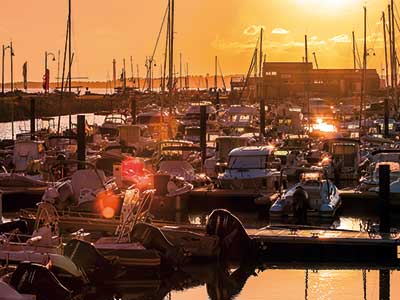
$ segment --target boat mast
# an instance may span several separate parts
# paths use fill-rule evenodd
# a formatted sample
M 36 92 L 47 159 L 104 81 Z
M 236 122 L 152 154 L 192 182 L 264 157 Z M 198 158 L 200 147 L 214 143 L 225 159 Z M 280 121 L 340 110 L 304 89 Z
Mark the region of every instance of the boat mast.
M 134 73 L 133 62 L 133 58 L 134 57 L 130 56 L 130 60 L 131 74 L 131 81 L 133 87 L 134 79 Z
M 367 9 L 365 5 L 364 8 L 364 39 L 363 44 L 364 42 L 363 62 L 362 80 L 361 85 L 360 109 L 359 118 L 359 139 L 361 136 L 361 129 L 363 113 L 364 98 L 366 90 L 366 81 L 367 55 L 366 33 L 367 13 Z
M 394 9 L 395 9 L 393 0 L 391 0 L 391 23 L 392 31 L 391 29 L 392 37 L 392 41 L 393 61 L 393 74 L 394 100 L 396 104 L 397 107 L 399 107 L 399 101 L 397 93 L 397 64 L 396 43 L 395 24 L 395 20 Z
M 169 0 L 169 13 L 170 17 L 169 44 L 169 80 L 168 84 L 169 92 L 169 110 L 170 114 L 172 113 L 173 97 L 173 75 L 174 63 L 173 59 L 174 55 L 174 0 Z
M 65 88 L 65 77 L 67 54 L 68 47 L 69 29 L 70 31 L 69 26 L 70 18 L 68 14 L 67 22 L 65 40 L 64 50 L 63 57 L 63 65 L 61 83 L 60 105 L 60 112 L 58 116 L 57 134 L 60 134 L 61 120 L 61 112 L 63 111 L 62 106 L 63 108 L 63 103 Z
M 355 37 L 355 33 L 356 32 L 352 31 L 352 37 L 353 53 L 353 67 L 355 71 L 357 69 L 356 62 L 357 62 L 356 57 L 356 48 Z
M 72 99 L 72 84 L 71 80 L 72 76 L 72 38 L 71 40 L 72 32 L 72 5 L 71 0 L 69 0 L 68 3 L 68 12 L 69 10 L 68 17 L 68 55 L 69 59 L 68 86 L 69 96 L 70 102 Z M 69 103 L 69 129 L 70 131 L 72 127 L 71 110 L 71 103 Z
M 310 108 L 309 89 L 309 83 L 308 64 L 308 38 L 306 34 L 304 39 L 305 43 L 305 55 L 304 59 L 305 65 L 305 100 L 307 105 L 308 119 L 307 118 L 308 124 L 308 129 L 310 132 L 311 126 L 311 112 Z
M 179 79 L 180 85 L 180 89 L 181 91 L 183 87 L 182 82 L 182 53 L 180 53 L 180 68 Z
M 217 91 L 218 87 L 218 58 L 219 57 L 215 56 L 215 69 L 214 84 L 215 91 Z
M 262 71 L 263 57 L 263 33 L 264 29 L 262 28 L 261 27 L 260 34 L 260 45 L 259 62 L 259 76 L 261 79 L 262 75 Z
M 384 37 L 384 45 L 385 63 L 386 83 L 387 97 L 389 97 L 389 76 L 388 63 L 387 48 L 387 44 L 386 27 L 386 23 L 385 12 L 382 12 L 383 33 Z

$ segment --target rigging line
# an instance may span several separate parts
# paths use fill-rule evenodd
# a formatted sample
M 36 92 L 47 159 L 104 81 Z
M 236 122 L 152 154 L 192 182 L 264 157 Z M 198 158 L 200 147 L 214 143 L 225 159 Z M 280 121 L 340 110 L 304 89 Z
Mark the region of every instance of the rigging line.
M 161 26 L 157 36 L 156 43 L 153 50 L 150 60 L 150 64 L 152 64 L 152 63 L 154 59 L 155 53 L 158 47 L 159 42 L 162 32 L 169 9 L 169 5 L 167 5 L 163 18 Z M 147 68 L 147 73 L 143 89 L 145 88 L 147 82 L 147 78 L 149 77 L 152 67 L 152 66 L 149 67 L 151 68 Z
M 154 56 L 158 46 L 162 31 L 163 30 L 166 18 L 166 17 L 169 9 L 168 5 L 165 11 L 161 26 L 161 27 L 158 34 L 155 46 L 153 50 L 152 56 L 151 57 L 153 61 Z

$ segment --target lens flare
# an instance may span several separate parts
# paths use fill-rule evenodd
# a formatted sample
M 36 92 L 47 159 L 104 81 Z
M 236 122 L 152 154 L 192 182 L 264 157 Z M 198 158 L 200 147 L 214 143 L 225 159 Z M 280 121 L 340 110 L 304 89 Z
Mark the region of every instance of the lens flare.
M 116 214 L 117 209 L 121 206 L 120 205 L 121 200 L 120 200 L 119 196 L 115 195 L 112 190 L 105 190 L 107 191 L 103 191 L 99 192 L 96 198 L 98 209 L 100 214 L 104 217 L 108 219 L 113 218 Z
M 113 208 L 109 207 L 105 207 L 102 212 L 103 217 L 107 219 L 110 219 L 114 217 L 115 215 L 115 210 Z

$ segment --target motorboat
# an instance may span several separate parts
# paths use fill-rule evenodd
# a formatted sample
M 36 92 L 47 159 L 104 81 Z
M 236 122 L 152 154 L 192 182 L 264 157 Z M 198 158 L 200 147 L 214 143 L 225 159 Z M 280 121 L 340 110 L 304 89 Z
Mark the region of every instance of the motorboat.
M 217 178 L 219 173 L 223 173 L 227 166 L 229 153 L 236 148 L 248 146 L 256 141 L 251 138 L 247 137 L 233 136 L 218 136 L 215 141 L 215 155 L 207 159 L 206 160 L 204 166 L 206 175 L 212 178 Z
M 13 151 L 11 168 L 10 172 L 3 168 L 0 169 L 0 188 L 3 192 L 3 210 L 8 211 L 14 211 L 24 207 L 34 207 L 40 200 L 43 193 L 47 187 L 47 182 L 42 174 L 42 166 L 46 157 L 44 142 L 43 141 L 27 140 L 16 140 Z
M 266 193 L 271 195 L 279 190 L 280 183 L 282 182 L 282 175 L 280 171 L 270 168 L 270 163 L 272 158 L 273 148 L 272 146 L 250 146 L 233 149 L 229 154 L 228 163 L 224 173 L 218 176 L 218 181 L 221 189 L 246 190 L 252 190 L 263 191 Z
M 232 105 L 226 110 L 222 119 L 220 122 L 223 128 L 224 132 L 230 135 L 240 135 L 245 133 L 254 132 L 258 130 L 256 126 L 258 118 L 258 113 L 257 108 L 252 106 L 248 106 Z
M 365 175 L 360 178 L 359 184 L 356 190 L 362 192 L 376 189 L 379 184 L 379 165 L 389 165 L 390 169 L 390 182 L 393 182 L 400 178 L 400 151 L 396 149 L 391 149 L 389 150 L 379 150 L 372 152 L 362 165 L 368 165 L 368 167 L 365 171 Z
M 128 115 L 124 113 L 113 112 L 110 114 L 106 115 L 105 119 L 103 123 L 99 128 L 100 133 L 103 135 L 117 136 L 118 134 L 118 126 L 130 124 L 132 121 Z
M 357 180 L 359 177 L 360 151 L 360 144 L 359 140 L 352 139 L 348 138 L 338 138 L 325 141 L 326 149 L 330 154 L 332 159 L 332 166 L 333 167 L 329 168 L 328 177 L 331 179 L 335 178 L 335 172 L 337 172 L 339 179 L 346 180 Z
M 334 216 L 337 209 L 341 203 L 339 192 L 335 185 L 328 179 L 324 179 L 323 173 L 319 170 L 311 171 L 301 174 L 300 182 L 295 185 L 283 193 L 270 208 L 270 217 L 296 216 L 299 213 L 305 213 L 309 216 L 332 217 Z M 297 196 L 300 192 L 304 197 Z M 303 210 L 303 212 L 299 212 L 299 210 Z
M 145 111 L 138 114 L 136 118 L 136 123 L 140 125 L 144 125 L 148 127 L 151 135 L 156 141 L 161 141 L 167 139 L 170 135 L 175 136 L 176 132 L 176 123 L 168 113 L 159 109 L 150 109 L 152 110 Z M 169 128 L 171 132 L 168 132 L 168 128 Z
M 217 110 L 208 102 L 204 103 L 192 103 L 187 109 L 184 114 L 179 123 L 179 128 L 178 128 L 180 132 L 184 133 L 186 127 L 200 126 L 200 108 L 203 104 L 206 108 L 207 132 L 214 132 L 218 131 L 219 127 L 217 119 Z
M 62 300 L 70 299 L 75 294 L 70 289 L 64 286 L 49 268 L 49 266 L 30 262 L 23 262 L 13 271 L 8 273 L 1 277 L 0 282 L 0 298 L 6 300 L 24 300 L 47 299 L 57 299 Z
M 150 153 L 154 152 L 157 141 L 153 138 L 150 132 L 148 127 L 145 125 L 122 125 L 118 126 L 119 136 L 119 141 L 121 145 L 122 152 L 127 153 L 131 153 L 137 156 L 146 156 Z

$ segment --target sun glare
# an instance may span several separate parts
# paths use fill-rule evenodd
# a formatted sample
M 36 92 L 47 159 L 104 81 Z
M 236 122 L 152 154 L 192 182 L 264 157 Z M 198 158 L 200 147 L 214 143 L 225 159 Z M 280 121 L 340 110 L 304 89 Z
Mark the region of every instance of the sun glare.
M 352 2 L 351 0 L 296 0 L 298 4 L 304 8 L 315 10 L 322 10 L 328 12 L 336 11 L 341 9 L 345 9 L 346 5 L 353 3 Z

